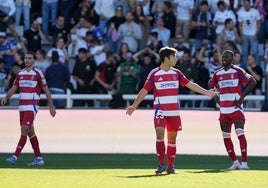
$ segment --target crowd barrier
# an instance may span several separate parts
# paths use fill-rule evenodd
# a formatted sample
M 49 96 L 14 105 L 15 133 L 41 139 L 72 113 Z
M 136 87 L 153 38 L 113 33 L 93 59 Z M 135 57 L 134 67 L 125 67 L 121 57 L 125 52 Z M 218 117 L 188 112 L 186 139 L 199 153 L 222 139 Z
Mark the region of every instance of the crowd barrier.
M 113 95 L 109 94 L 72 94 L 70 90 L 68 89 L 66 93 L 67 94 L 52 94 L 52 98 L 55 99 L 65 99 L 66 101 L 66 108 L 69 109 L 73 107 L 73 100 L 79 99 L 84 100 L 111 100 Z M 179 100 L 199 100 L 203 101 L 210 100 L 210 98 L 206 96 L 202 95 L 179 95 Z M 249 95 L 245 97 L 245 101 L 252 101 L 259 100 L 263 102 L 265 100 L 265 96 L 261 95 Z M 127 105 L 136 98 L 137 94 L 123 94 L 123 99 L 127 101 Z M 153 100 L 153 96 L 152 94 L 148 94 L 145 98 L 144 100 Z M 15 94 L 10 98 L 14 99 L 18 99 L 20 95 L 16 94 Z M 41 99 L 46 99 L 46 98 L 45 94 L 41 94 Z M 6 94 L 0 94 L 0 99 L 4 98 Z

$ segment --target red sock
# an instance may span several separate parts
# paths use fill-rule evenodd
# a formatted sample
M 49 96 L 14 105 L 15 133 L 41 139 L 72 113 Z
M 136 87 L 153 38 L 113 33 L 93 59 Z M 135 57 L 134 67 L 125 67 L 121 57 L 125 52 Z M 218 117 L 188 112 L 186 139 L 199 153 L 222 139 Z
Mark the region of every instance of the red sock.
M 163 140 L 157 140 L 156 143 L 156 149 L 158 160 L 160 165 L 164 165 L 165 161 L 164 163 L 165 151 L 165 144 Z
M 16 149 L 14 154 L 17 158 L 19 156 L 27 141 L 27 136 L 21 135 L 21 136 Z
M 40 151 L 38 139 L 37 139 L 36 135 L 32 137 L 31 136 L 30 141 L 35 155 L 35 157 L 41 157 L 42 156 Z
M 231 139 L 232 138 L 224 138 L 224 142 L 226 150 L 228 154 L 232 160 L 233 161 L 237 160 L 237 157 L 234 150 L 233 143 Z
M 170 167 L 174 166 L 174 163 L 176 155 L 176 143 L 168 143 L 167 151 L 168 161 L 168 167 Z
M 238 137 L 240 144 L 241 154 L 242 158 L 242 162 L 247 162 L 247 142 L 244 134 Z

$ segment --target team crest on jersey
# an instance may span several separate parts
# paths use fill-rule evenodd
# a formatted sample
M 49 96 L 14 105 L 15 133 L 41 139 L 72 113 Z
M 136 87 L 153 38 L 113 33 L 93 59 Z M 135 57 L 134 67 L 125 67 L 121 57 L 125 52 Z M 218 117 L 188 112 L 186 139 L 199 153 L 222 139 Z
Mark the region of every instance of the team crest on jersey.
M 231 79 L 234 79 L 234 74 L 231 74 Z
M 219 79 L 220 80 L 224 79 L 223 78 L 222 75 Z
M 34 75 L 32 75 L 31 78 L 31 80 L 34 80 Z
M 42 80 L 42 84 L 46 84 L 46 81 L 44 77 Z
M 173 80 L 177 80 L 177 79 L 176 75 L 173 75 L 172 78 Z

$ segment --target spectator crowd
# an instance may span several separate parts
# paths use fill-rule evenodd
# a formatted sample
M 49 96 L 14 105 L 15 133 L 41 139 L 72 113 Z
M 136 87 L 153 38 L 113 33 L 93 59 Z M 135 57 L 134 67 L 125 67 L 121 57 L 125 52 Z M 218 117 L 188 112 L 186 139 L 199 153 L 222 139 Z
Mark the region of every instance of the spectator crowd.
M 161 64 L 158 53 L 159 49 L 164 46 L 171 46 L 183 52 L 182 60 L 178 61 L 176 67 L 184 73 L 187 78 L 208 89 L 208 82 L 216 70 L 221 67 L 219 56 L 222 51 L 230 48 L 234 53 L 234 63 L 244 69 L 256 78 L 257 84 L 251 95 L 268 94 L 268 0 L 131 0 L 13 0 L 0 0 L 0 93 L 6 93 L 11 86 L 19 70 L 24 69 L 24 52 L 33 51 L 36 55 L 35 66 L 44 72 L 47 80 L 48 86 L 52 94 L 64 94 L 68 87 L 74 94 L 113 94 L 115 99 L 122 94 L 136 94 L 143 86 L 149 72 Z M 74 100 L 73 107 L 111 107 L 116 108 L 124 105 L 124 101 Z M 215 101 L 180 101 L 182 108 L 216 107 Z M 250 108 L 261 109 L 262 101 L 247 101 L 246 106 Z M 58 99 L 54 101 L 56 108 L 65 108 L 65 101 Z M 180 94 L 195 94 L 186 88 L 180 88 Z M 140 105 L 144 107 L 152 107 L 152 102 L 148 101 Z M 17 101 L 11 99 L 8 105 L 16 105 Z

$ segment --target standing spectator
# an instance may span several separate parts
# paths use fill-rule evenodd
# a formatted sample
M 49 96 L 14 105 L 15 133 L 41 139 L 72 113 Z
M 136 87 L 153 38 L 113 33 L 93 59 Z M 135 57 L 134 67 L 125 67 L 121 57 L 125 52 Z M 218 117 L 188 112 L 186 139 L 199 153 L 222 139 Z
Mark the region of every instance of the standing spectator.
M 107 25 L 108 20 L 113 16 L 114 16 L 115 11 L 115 7 L 114 4 L 115 0 L 108 0 L 110 1 L 104 0 L 95 0 L 95 4 L 94 9 L 99 16 L 100 17 L 99 22 L 97 25 L 100 27 L 102 33 L 106 33 Z
M 36 19 L 33 19 L 31 23 L 31 28 L 25 31 L 24 32 L 23 37 L 21 41 L 22 48 L 24 52 L 29 51 L 35 52 L 40 49 L 41 49 L 42 45 L 42 41 L 46 40 L 45 39 L 45 35 L 43 33 L 40 25 Z
M 131 52 L 129 48 L 127 43 L 121 43 L 120 49 L 118 54 L 115 54 L 116 59 L 117 63 L 116 62 L 117 66 L 117 67 L 122 63 L 126 61 L 127 57 L 127 55 L 130 51 Z
M 56 46 L 56 42 L 57 38 L 63 38 L 64 40 L 65 45 L 64 47 L 66 50 L 71 42 L 71 37 L 69 29 L 66 25 L 65 22 L 65 17 L 60 15 L 57 18 L 55 26 L 54 24 L 49 31 L 48 39 L 51 43 L 52 41 L 53 46 Z
M 16 9 L 15 4 L 13 0 L 0 0 L 0 4 L 2 8 L 1 7 L 0 14 L 0 32 L 5 32 L 7 31 L 7 27 L 11 32 L 16 42 L 19 42 L 19 37 L 14 26 L 14 22 L 13 17 L 15 13 Z
M 160 50 L 159 54 L 161 62 L 161 65 L 151 71 L 144 86 L 139 92 L 137 97 L 131 106 L 127 107 L 126 114 L 130 115 L 134 112 L 145 97 L 149 91 L 153 90 L 154 94 L 154 106 L 155 112 L 154 119 L 154 123 L 156 135 L 156 151 L 159 164 L 155 172 L 157 174 L 161 174 L 165 171 L 169 174 L 176 174 L 177 172 L 174 165 L 176 154 L 176 142 L 177 134 L 182 128 L 180 115 L 179 108 L 178 98 L 179 90 L 180 86 L 187 87 L 192 90 L 199 93 L 212 97 L 216 95 L 213 91 L 209 91 L 202 88 L 196 84 L 190 81 L 178 70 L 172 67 L 177 63 L 177 50 L 173 48 L 164 47 Z M 168 138 L 167 150 L 166 148 L 164 138 L 165 140 L 165 129 L 167 129 L 167 140 Z M 165 161 L 165 155 L 167 154 L 168 164 L 166 168 Z
M 148 47 L 153 51 L 157 53 L 159 52 L 159 51 L 163 46 L 163 45 L 162 41 L 159 41 L 158 38 L 158 34 L 155 30 L 154 32 L 150 32 L 149 35 L 148 39 L 147 46 Z
M 111 52 L 107 52 L 107 59 L 98 66 L 96 71 L 95 74 L 95 79 L 98 84 L 97 85 L 97 90 L 99 94 L 107 94 L 113 92 L 113 91 L 115 88 L 116 81 L 115 77 L 116 71 L 116 66 L 114 56 L 115 55 Z M 108 101 L 101 101 L 101 107 L 108 107 Z
M 133 10 L 135 6 L 140 5 L 141 5 L 145 16 L 148 16 L 150 14 L 151 0 L 135 0 L 135 3 L 133 7 L 132 6 Z
M 19 66 L 20 64 L 21 69 L 24 69 L 25 68 L 24 57 L 25 54 L 24 53 L 22 50 L 17 50 L 19 51 L 16 51 L 14 56 L 15 62 L 13 63 L 18 63 Z
M 59 5 L 59 15 L 62 15 L 65 19 L 65 23 L 66 23 L 65 25 L 67 29 L 70 29 L 71 27 L 71 18 L 74 11 L 73 11 L 77 4 L 77 1 L 75 0 L 60 0 Z
M 161 18 L 157 18 L 156 21 L 156 27 L 151 30 L 151 32 L 157 32 L 158 34 L 158 41 L 161 41 L 163 44 L 163 46 L 167 46 L 169 43 L 170 38 L 171 34 L 170 30 L 164 27 L 164 23 L 162 18 L 160 17 Z
M 160 17 L 162 16 L 163 12 L 164 1 L 162 0 L 154 0 L 153 3 L 152 7 L 151 8 L 151 12 L 154 16 L 155 18 Z
M 134 16 L 132 12 L 130 11 L 129 10 L 126 14 L 126 22 L 120 25 L 118 31 L 119 29 L 119 36 L 122 42 L 127 43 L 131 51 L 134 52 L 138 51 L 138 44 L 139 42 L 142 38 L 142 32 L 140 27 L 138 24 L 134 22 Z
M 133 54 L 129 52 L 126 56 L 126 61 L 120 64 L 118 68 L 117 69 L 117 76 L 120 80 L 120 83 L 118 87 L 117 87 L 122 94 L 136 94 L 137 92 L 137 86 L 138 82 L 137 77 L 138 77 L 139 69 L 138 65 L 134 62 L 132 55 Z
M 10 97 L 19 89 L 20 95 L 20 100 L 19 107 L 20 115 L 21 135 L 18 144 L 14 153 L 12 156 L 6 159 L 7 162 L 13 165 L 17 163 L 17 159 L 24 147 L 27 141 L 27 136 L 29 137 L 35 156 L 35 158 L 33 162 L 26 164 L 29 166 L 44 165 L 44 161 L 42 155 L 40 151 L 38 139 L 35 133 L 34 126 L 34 119 L 39 108 L 40 92 L 42 88 L 46 95 L 48 101 L 50 113 L 53 118 L 56 114 L 56 113 L 50 93 L 47 85 L 46 80 L 42 72 L 34 67 L 35 56 L 34 53 L 28 52 L 25 55 L 24 61 L 26 66 L 26 68 L 18 73 L 13 85 L 1 102 L 1 105 L 5 105 Z
M 44 33 L 45 37 L 47 37 L 48 36 L 50 27 L 55 25 L 58 13 L 58 6 L 59 0 L 43 0 L 42 5 L 42 29 Z M 49 23 L 49 21 L 50 19 L 51 23 Z
M 96 93 L 95 76 L 96 69 L 96 65 L 94 61 L 93 61 L 87 57 L 87 50 L 84 48 L 80 48 L 78 51 L 78 58 L 75 63 L 73 70 L 72 75 L 74 79 L 77 83 L 77 87 L 75 93 L 78 94 L 91 94 Z M 93 101 L 91 100 L 75 100 L 74 102 L 74 106 L 84 107 L 87 103 L 88 106 L 93 106 Z
M 211 37 L 212 22 L 213 18 L 211 13 L 209 12 L 209 8 L 208 3 L 206 0 L 202 0 L 200 3 L 200 12 L 194 14 L 194 18 L 192 24 L 193 29 L 195 29 L 195 48 L 196 50 L 200 48 L 201 42 L 202 40 L 206 38 L 210 39 Z
M 4 84 L 8 74 L 6 71 L 5 67 L 5 63 L 3 59 L 0 59 L 0 94 L 6 93 L 5 90 L 5 84 Z
M 23 14 L 23 30 L 26 30 L 30 28 L 30 16 L 31 4 L 31 0 L 15 0 L 16 11 L 15 16 L 15 26 L 20 26 L 21 21 L 21 17 Z
M 59 56 L 59 62 L 62 64 L 68 65 L 69 59 L 69 57 L 67 49 L 64 47 L 66 46 L 63 38 L 60 37 L 56 39 L 56 47 L 53 47 L 48 51 L 47 56 L 50 60 L 52 57 L 52 53 L 53 51 L 57 51 Z
M 227 18 L 225 21 L 224 28 L 222 32 L 217 36 L 216 42 L 218 49 L 219 47 L 220 52 L 222 52 L 226 49 L 224 49 L 224 45 L 226 41 L 233 41 L 237 47 L 239 43 L 240 45 L 241 39 L 238 33 L 235 25 L 232 19 L 231 18 Z
M 182 33 L 178 33 L 176 36 L 176 39 L 174 44 L 174 48 L 175 48 L 179 51 L 183 51 L 185 53 L 191 54 L 190 48 L 189 47 L 189 43 L 185 42 L 185 38 L 183 34 Z
M 170 37 L 172 41 L 170 42 L 174 42 L 173 39 L 175 38 L 176 30 L 176 17 L 173 11 L 172 7 L 172 3 L 168 1 L 164 1 L 163 12 L 162 18 L 164 23 L 164 27 L 170 30 Z M 187 35 L 189 32 L 188 30 L 188 32 Z
M 121 46 L 121 41 L 119 38 L 119 33 L 118 29 L 120 25 L 124 23 L 126 20 L 123 13 L 123 7 L 121 6 L 117 6 L 116 8 L 115 15 L 109 20 L 107 26 L 108 24 L 108 29 L 106 37 L 107 42 L 109 46 L 110 51 L 119 53 L 120 44 Z
M 107 47 L 106 45 L 101 45 L 97 39 L 96 39 L 92 41 L 92 46 L 90 48 L 90 53 L 93 57 L 94 61 L 96 65 L 97 66 L 98 66 L 107 59 L 106 55 Z
M 233 64 L 240 67 L 241 65 L 242 57 L 240 53 L 241 52 L 235 51 L 237 52 L 234 52 Z
M 53 94 L 64 94 L 66 90 L 68 84 L 70 80 L 70 73 L 67 67 L 60 62 L 59 59 L 59 55 L 57 51 L 53 51 L 52 53 L 51 60 L 51 66 L 47 68 L 45 74 L 47 82 L 47 84 L 52 95 Z M 53 102 L 56 108 L 60 108 L 61 109 L 65 108 L 65 100 L 63 99 L 54 99 Z
M 253 54 L 258 54 L 258 34 L 260 30 L 261 23 L 261 19 L 260 14 L 256 9 L 251 7 L 250 2 L 250 0 L 244 0 L 243 3 L 243 7 L 241 7 L 237 14 L 238 16 L 239 27 L 239 31 L 241 35 L 242 41 L 242 62 L 241 66 L 242 68 L 246 68 L 247 64 L 247 58 L 250 53 Z M 259 58 L 257 57 L 256 56 L 257 64 Z
M 253 76 L 256 81 L 256 85 L 253 90 L 252 90 L 250 94 L 253 95 L 261 95 L 262 93 L 262 86 L 263 76 L 263 72 L 262 68 L 258 65 L 257 66 L 256 60 L 256 56 L 251 54 L 248 56 L 247 63 L 246 72 Z M 248 101 L 247 103 L 247 107 L 250 108 L 254 108 L 260 110 L 262 105 L 261 101 L 257 100 L 253 101 Z
M 141 6 L 140 4 L 135 6 L 134 15 L 134 21 L 140 26 L 142 34 L 142 37 L 140 41 L 139 42 L 139 49 L 144 49 L 147 45 L 148 35 L 149 33 L 147 32 L 151 30 L 150 20 L 151 22 L 152 17 L 150 16 L 146 16 L 143 12 L 142 4 Z
M 118 6 L 122 7 L 123 11 L 124 12 L 122 12 L 124 16 L 128 10 L 129 12 L 131 9 L 129 0 L 116 0 L 115 3 L 115 7 L 119 7 Z
M 243 111 L 243 102 L 244 98 L 254 87 L 256 83 L 255 79 L 251 75 L 247 74 L 244 70 L 232 64 L 234 54 L 231 50 L 225 50 L 222 55 L 221 60 L 223 67 L 214 73 L 212 78 L 209 83 L 211 88 L 215 88 L 219 91 L 219 96 L 215 96 L 216 101 L 220 106 L 220 115 L 219 120 L 225 147 L 228 154 L 233 162 L 233 163 L 229 170 L 234 170 L 238 169 L 245 170 L 249 169 L 247 162 L 247 142 L 244 131 L 245 117 Z M 234 124 L 236 133 L 239 140 L 242 159 L 242 164 L 240 165 L 234 149 L 233 144 L 231 137 L 231 132 L 232 124 Z M 242 92 L 242 87 L 243 83 L 247 85 L 245 89 Z
M 175 14 L 176 14 L 177 21 L 176 28 L 176 34 L 181 33 L 185 36 L 186 43 L 187 42 L 188 42 L 190 30 L 191 30 L 191 26 L 193 14 L 194 4 L 194 0 L 187 0 L 189 1 L 181 0 L 176 0 L 172 1 L 174 2 L 176 10 Z
M 45 73 L 46 69 L 51 65 L 50 61 L 47 59 L 46 52 L 44 49 L 39 49 L 38 51 L 37 49 L 36 56 L 36 60 L 34 66 L 40 70 L 44 73 Z
M 15 60 L 14 57 L 15 54 L 17 50 L 17 44 L 14 40 L 10 39 L 7 38 L 7 36 L 6 32 L 0 32 L 0 58 L 4 59 L 4 60 L 6 64 L 6 70 L 9 72 L 10 69 Z

